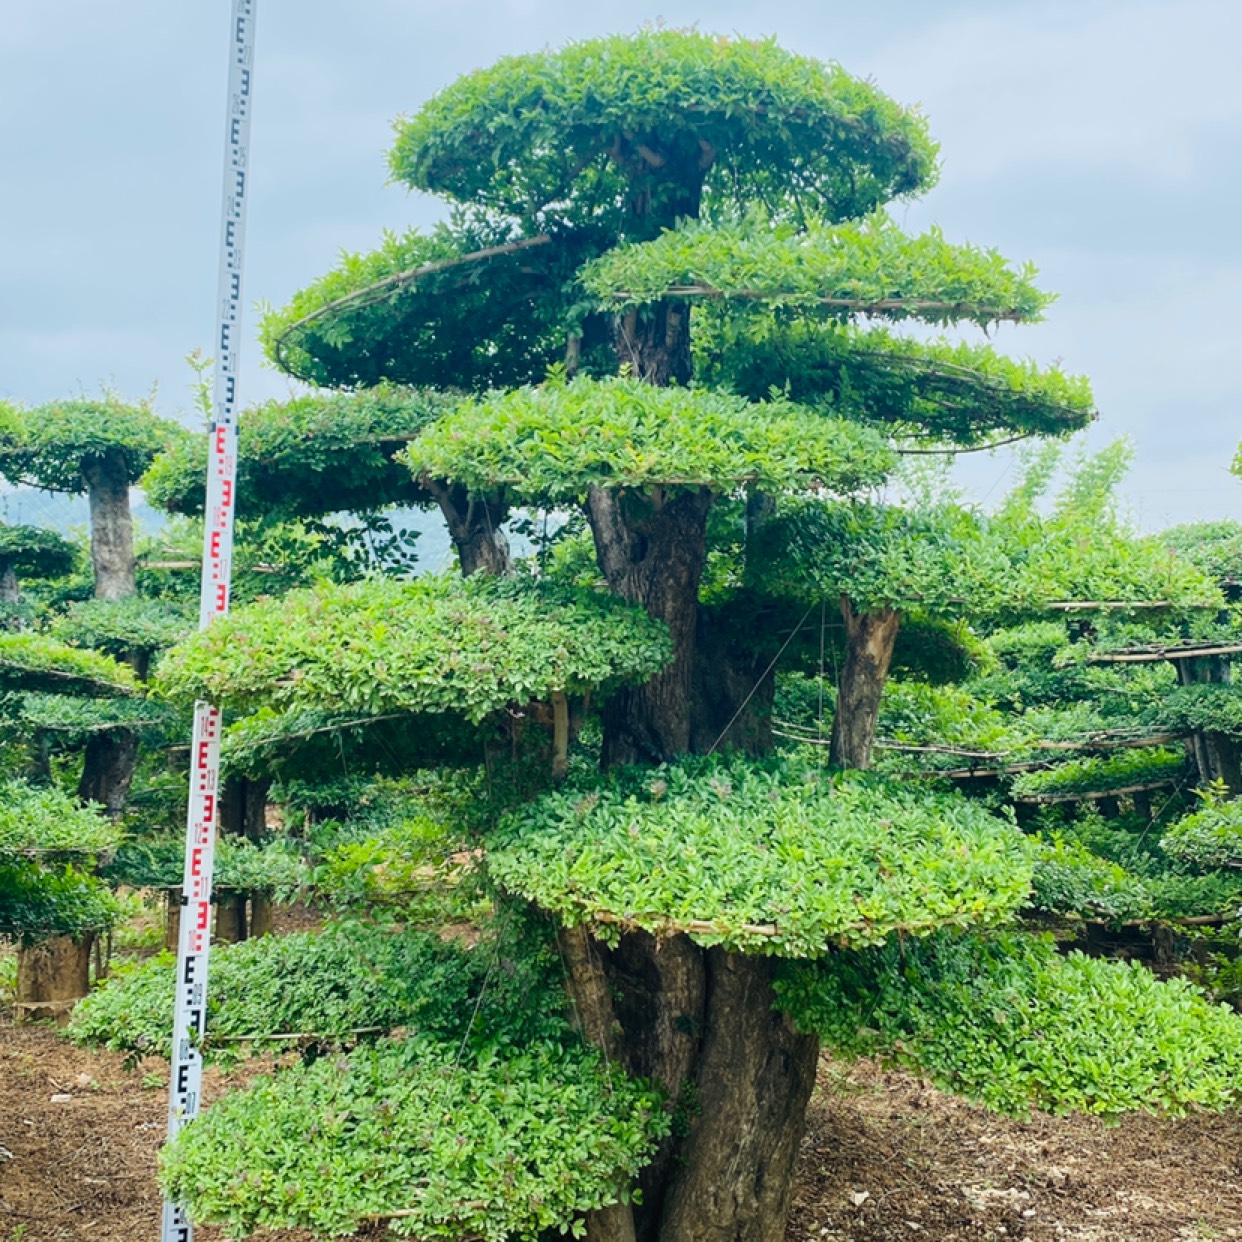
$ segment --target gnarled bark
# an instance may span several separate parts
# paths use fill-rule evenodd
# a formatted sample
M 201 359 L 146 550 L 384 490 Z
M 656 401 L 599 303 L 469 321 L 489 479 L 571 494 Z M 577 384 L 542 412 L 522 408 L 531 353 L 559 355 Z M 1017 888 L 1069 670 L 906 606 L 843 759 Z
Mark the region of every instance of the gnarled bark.
M 690 751 L 702 755 L 717 749 L 732 749 L 756 756 L 769 752 L 772 744 L 772 711 L 775 689 L 775 671 L 769 656 L 738 645 L 706 611 L 701 611 L 697 628 L 692 681 Z
M 472 498 L 464 486 L 431 479 L 426 485 L 436 500 L 448 526 L 451 539 L 458 553 L 462 573 L 466 578 L 479 571 L 498 575 L 508 574 L 512 569 L 508 541 L 502 528 L 508 514 L 508 504 L 502 500 Z
M 703 950 L 682 934 L 662 941 L 643 931 L 624 934 L 617 948 L 607 955 L 607 974 L 612 989 L 614 1011 L 620 1026 L 624 1064 L 631 1073 L 651 1080 L 662 1086 L 676 1114 L 682 1116 L 693 1098 L 706 1011 L 706 968 Z M 642 1199 L 634 1210 L 637 1238 L 644 1242 L 662 1239 L 661 1222 L 670 1173 L 681 1158 L 681 1136 L 675 1133 L 662 1142 L 651 1162 L 638 1175 Z
M 111 729 L 91 734 L 86 746 L 82 773 L 76 794 L 81 800 L 95 802 L 103 806 L 110 816 L 117 817 L 123 811 L 137 760 L 138 735 L 130 729 Z
M 642 761 L 662 762 L 689 750 L 691 688 L 698 609 L 698 588 L 706 558 L 706 518 L 713 496 L 704 489 L 667 496 L 656 490 L 650 495 L 638 495 L 593 487 L 588 494 L 588 511 L 599 565 L 613 593 L 641 606 L 668 625 L 676 653 L 670 666 L 642 686 L 622 688 L 604 707 L 603 766 Z
M 818 1039 L 798 1033 L 790 1020 L 775 1009 L 774 959 L 733 953 L 718 947 L 707 950 L 708 991 L 707 1012 L 697 1078 L 697 1110 L 667 1194 L 659 1236 L 660 1242 L 781 1242 L 785 1233 L 795 1162 L 818 1060 Z
M 84 465 L 82 473 L 88 489 L 91 527 L 91 551 L 94 576 L 94 593 L 96 599 L 120 599 L 136 593 L 136 584 L 132 521 L 129 499 L 129 479 L 120 451 L 108 449 L 103 456 Z
M 857 613 L 848 597 L 842 596 L 840 603 L 847 639 L 847 652 L 839 683 L 830 744 L 830 762 L 839 767 L 865 769 L 870 767 L 882 692 L 886 681 L 901 617 L 893 608 Z

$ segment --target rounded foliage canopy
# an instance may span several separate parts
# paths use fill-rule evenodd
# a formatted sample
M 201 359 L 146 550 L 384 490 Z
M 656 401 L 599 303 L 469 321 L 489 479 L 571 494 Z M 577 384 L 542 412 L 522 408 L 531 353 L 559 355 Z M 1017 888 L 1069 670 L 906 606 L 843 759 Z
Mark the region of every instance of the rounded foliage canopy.
M 120 473 L 126 483 L 135 483 L 160 451 L 186 438 L 190 434 L 178 424 L 158 416 L 146 405 L 130 405 L 108 395 L 98 398 L 55 401 L 27 411 L 8 406 L 0 423 L 0 474 L 13 483 L 29 485 L 51 491 L 79 494 L 89 489 L 86 474 L 99 465 Z
M 603 223 L 613 232 L 639 214 L 667 224 L 697 208 L 699 186 L 710 204 L 726 210 L 756 200 L 840 219 L 864 214 L 896 196 L 913 194 L 935 182 L 935 149 L 922 118 L 836 66 L 788 53 L 770 40 L 750 41 L 689 32 L 649 31 L 570 44 L 563 49 L 505 58 L 491 67 L 460 78 L 399 125 L 389 163 L 395 179 L 524 221 L 559 224 Z M 637 185 L 646 191 L 640 206 L 634 199 Z
M 784 505 L 778 514 L 760 527 L 747 554 L 748 575 L 757 587 L 769 594 L 808 600 L 848 595 L 856 611 L 889 607 L 918 610 L 921 614 L 959 615 L 964 611 L 995 607 L 1008 598 L 1010 567 L 1003 550 L 971 513 L 948 505 L 934 512 L 862 503 L 834 504 L 807 501 Z
M 384 385 L 356 393 L 316 394 L 285 401 L 271 401 L 244 411 L 239 421 L 237 512 L 241 518 L 315 516 L 338 511 L 372 509 L 391 504 L 413 504 L 427 499 L 405 470 L 391 461 L 394 453 L 451 404 L 449 398 Z M 207 456 L 206 437 L 184 438 L 156 459 L 142 481 L 149 502 L 173 513 L 202 514 L 204 505 Z
M 1096 416 L 1090 385 L 1085 378 L 1001 355 L 992 346 L 907 339 L 881 329 L 862 330 L 841 324 L 808 321 L 756 307 L 739 316 L 732 308 L 712 306 L 695 319 L 695 371 L 699 382 L 723 386 L 757 400 L 778 389 L 792 400 L 888 427 L 895 435 L 924 436 L 965 446 L 981 444 L 998 434 L 1062 435 L 1082 428 Z
M 51 578 L 63 576 L 71 571 L 77 559 L 77 548 L 53 530 L 27 525 L 0 525 L 0 569 L 9 568 L 22 577 Z
M 66 692 L 101 696 L 138 694 L 140 688 L 131 668 L 100 652 L 69 645 L 41 633 L 24 632 L 0 635 L 0 691 Z
M 817 957 L 835 946 L 876 944 L 896 930 L 923 935 L 945 924 L 971 925 L 1002 921 L 1019 908 L 1030 886 L 1031 862 L 1023 835 L 973 802 L 855 775 L 822 778 L 795 765 L 686 761 L 682 765 L 624 772 L 608 783 L 552 793 L 505 817 L 488 847 L 488 867 L 499 883 L 573 924 L 640 927 L 657 935 L 683 931 L 700 943 L 789 957 Z
M 476 723 L 512 703 L 646 679 L 666 664 L 672 652 L 665 627 L 642 611 L 599 594 L 546 587 L 529 580 L 459 579 L 443 575 L 406 583 L 375 579 L 343 586 L 325 586 L 239 609 L 174 649 L 162 660 L 156 680 L 169 695 L 184 702 L 204 697 L 227 708 L 250 710 L 254 708 L 352 710 L 368 714 L 450 712 Z
M 429 233 L 386 234 L 379 248 L 368 254 L 345 254 L 335 268 L 295 295 L 286 308 L 266 312 L 259 331 L 268 357 L 281 370 L 315 385 L 348 387 L 375 385 L 384 379 L 400 384 L 472 391 L 536 381 L 564 354 L 566 314 L 581 295 L 569 286 L 586 253 L 584 239 L 541 236 L 523 239 L 508 225 L 463 218 L 459 212 L 449 224 L 441 223 Z
M 947 324 L 967 321 L 983 326 L 1004 320 L 1036 322 L 1053 298 L 1036 288 L 1031 264 L 1015 269 L 995 250 L 949 243 L 938 230 L 911 237 L 881 212 L 860 220 L 829 224 L 813 219 L 775 227 L 764 213 L 749 213 L 740 221 L 722 224 L 707 220 L 688 220 L 652 240 L 619 246 L 587 264 L 579 278 L 587 291 L 611 307 L 646 304 L 670 297 L 755 301 L 815 309 L 838 319 L 860 314 Z
M 116 848 L 122 836 L 120 827 L 102 815 L 96 806 L 81 804 L 56 787 L 36 787 L 20 781 L 8 781 L 0 786 L 0 860 L 11 860 L 16 857 L 81 853 L 98 853 Z
M 779 400 L 759 405 L 723 392 L 675 387 L 659 388 L 627 377 L 595 381 L 584 379 L 489 395 L 463 405 L 421 434 L 404 457 L 422 477 L 451 479 L 482 495 L 504 485 L 527 499 L 562 502 L 584 497 L 591 486 L 645 489 L 656 487 L 731 490 L 749 483 L 769 490 L 816 484 L 847 492 L 881 480 L 894 461 L 880 437 L 856 425 L 824 417 Z

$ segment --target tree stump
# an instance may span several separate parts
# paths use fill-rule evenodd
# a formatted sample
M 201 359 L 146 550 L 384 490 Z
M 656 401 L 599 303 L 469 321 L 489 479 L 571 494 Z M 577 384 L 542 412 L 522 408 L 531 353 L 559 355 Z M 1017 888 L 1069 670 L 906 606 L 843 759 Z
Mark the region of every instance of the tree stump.
M 66 1024 L 75 1001 L 88 994 L 90 983 L 90 962 L 95 933 L 86 933 L 79 938 L 60 936 L 18 949 L 15 1021 L 24 1022 L 51 1017 L 60 1025 Z
M 245 893 L 227 893 L 219 896 L 216 905 L 214 940 L 220 943 L 236 943 L 247 939 L 246 898 Z

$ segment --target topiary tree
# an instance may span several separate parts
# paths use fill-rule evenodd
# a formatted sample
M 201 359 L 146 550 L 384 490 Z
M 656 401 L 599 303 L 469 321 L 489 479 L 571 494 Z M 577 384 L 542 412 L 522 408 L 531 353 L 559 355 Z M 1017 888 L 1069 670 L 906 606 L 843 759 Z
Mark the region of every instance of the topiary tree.
M 0 785 L 0 936 L 17 944 L 16 1014 L 19 1020 L 49 1017 L 64 1018 L 75 1001 L 88 993 L 91 947 L 97 934 L 112 925 L 117 911 L 108 889 L 90 874 L 95 859 L 114 850 L 122 836 L 118 827 L 55 788 L 39 788 L 15 780 Z
M 70 572 L 76 560 L 76 550 L 73 545 L 55 532 L 43 528 L 23 525 L 0 525 L 0 605 L 16 606 L 20 601 L 19 577 L 50 578 L 60 577 Z
M 486 529 L 513 503 L 579 509 L 589 528 L 602 586 L 667 631 L 670 655 L 622 679 L 602 707 L 601 774 L 581 773 L 486 824 L 482 840 L 496 881 L 556 917 L 579 1028 L 615 1062 L 659 1085 L 680 1122 L 639 1176 L 640 1204 L 616 1187 L 586 1215 L 587 1235 L 602 1242 L 782 1238 L 804 1109 L 814 1080 L 818 1042 L 781 1011 L 774 989 L 779 960 L 1004 917 L 1024 899 L 1030 859 L 1012 827 L 961 800 L 755 756 L 708 760 L 752 700 L 764 675 L 744 612 L 782 605 L 789 593 L 734 590 L 727 563 L 788 500 L 856 501 L 886 480 L 903 448 L 978 446 L 1007 436 L 1063 434 L 1092 417 L 1084 382 L 945 343 L 924 344 L 857 327 L 860 318 L 953 325 L 1037 320 L 1049 298 L 994 252 L 903 233 L 878 210 L 934 183 L 935 150 L 921 118 L 843 71 L 760 42 L 651 31 L 506 59 L 449 87 L 398 128 L 391 170 L 411 187 L 447 195 L 457 212 L 431 239 L 391 241 L 369 259 L 353 257 L 264 325 L 271 357 L 296 375 L 343 384 L 452 385 L 472 392 L 420 431 L 403 455 L 417 483 Z M 169 686 L 234 708 L 482 713 L 563 685 L 527 670 L 541 644 L 555 664 L 602 640 L 577 608 L 547 606 L 511 677 L 495 679 L 493 660 L 453 659 L 436 675 L 419 671 L 446 619 L 473 642 L 474 611 L 426 597 L 377 607 L 369 586 L 329 602 L 300 599 L 215 626 L 165 667 Z M 257 1201 L 211 1209 L 276 1224 L 309 1219 Z M 918 525 L 878 513 L 869 535 L 917 546 Z M 170 1159 L 179 1193 L 211 1200 L 175 1147 Z M 896 596 L 853 584 L 863 616 L 884 613 Z M 615 618 L 650 642 L 631 611 Z M 219 1146 L 218 1183 L 234 1158 Z M 397 1199 L 370 1214 L 405 1213 Z
M 6 405 L 0 412 L 0 473 L 7 481 L 73 495 L 87 494 L 90 504 L 95 598 L 114 599 L 135 593 L 135 573 L 129 492 L 159 452 L 186 434 L 179 425 L 156 416 L 147 405 L 127 405 L 109 394 L 100 398 L 57 401 L 29 410 Z

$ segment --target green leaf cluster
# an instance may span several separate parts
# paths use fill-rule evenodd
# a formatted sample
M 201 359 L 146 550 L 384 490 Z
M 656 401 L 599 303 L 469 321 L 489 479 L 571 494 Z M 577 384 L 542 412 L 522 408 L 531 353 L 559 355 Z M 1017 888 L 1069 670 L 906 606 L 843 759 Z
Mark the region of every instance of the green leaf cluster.
M 91 648 L 121 661 L 134 655 L 149 657 L 176 643 L 194 628 L 194 621 L 185 609 L 164 601 L 134 595 L 123 599 L 79 601 L 71 604 L 66 612 L 52 620 L 47 631 L 51 637 L 73 646 Z
M 261 843 L 225 836 L 216 842 L 213 888 L 217 891 L 263 892 L 286 901 L 291 900 L 306 888 L 311 878 L 310 870 L 300 851 L 289 842 L 279 838 Z M 182 885 L 185 853 L 184 837 L 136 837 L 126 841 L 100 870 L 100 874 L 112 884 L 140 888 L 177 889 Z
M 1242 867 L 1242 801 L 1211 802 L 1202 809 L 1180 820 L 1167 829 L 1160 846 L 1172 857 L 1196 869 L 1233 868 Z
M 279 1072 L 215 1103 L 161 1152 L 161 1180 L 166 1192 L 187 1207 L 195 1221 L 218 1222 L 237 1238 L 263 1227 L 299 1227 L 334 1236 L 353 1232 L 369 1219 L 400 1213 L 389 1225 L 392 1233 L 424 1239 L 478 1239 L 482 1242 L 532 1241 L 573 1229 L 582 1213 L 621 1199 L 632 1176 L 649 1158 L 668 1121 L 653 1090 L 627 1080 L 592 1051 L 545 1045 L 509 1054 L 462 1059 L 453 1045 L 419 1040 L 380 1043 Z
M 581 295 L 569 286 L 584 255 L 595 252 L 588 237 L 525 238 L 511 224 L 458 210 L 429 232 L 385 233 L 379 246 L 371 253 L 344 253 L 334 269 L 298 292 L 282 310 L 266 309 L 259 334 L 269 360 L 283 371 L 314 385 L 367 388 L 385 382 L 446 390 L 477 391 L 539 381 L 565 354 L 566 317 Z
M 84 471 L 105 464 L 130 483 L 136 483 L 159 452 L 189 435 L 179 424 L 159 417 L 146 405 L 130 405 L 106 394 L 100 398 L 56 401 L 28 410 L 6 406 L 0 419 L 0 474 L 12 482 L 75 495 L 87 491 L 88 484 Z
M 44 578 L 59 578 L 70 572 L 77 562 L 77 547 L 54 531 L 35 526 L 1 524 L 0 529 L 0 570 L 8 567 L 21 577 Z
M 769 40 L 751 40 L 672 30 L 648 30 L 574 43 L 561 49 L 510 57 L 459 79 L 431 99 L 411 118 L 399 121 L 389 167 L 400 181 L 542 227 L 595 226 L 618 232 L 631 215 L 633 189 L 651 186 L 648 209 L 658 222 L 673 223 L 689 192 L 695 205 L 702 185 L 709 208 L 727 212 L 757 200 L 777 211 L 808 209 L 835 220 L 864 214 L 892 197 L 908 195 L 935 183 L 935 149 L 922 118 L 836 66 L 791 54 Z
M 1184 750 L 1163 747 L 1154 747 L 1098 756 L 1085 756 L 1064 761 L 1044 769 L 1020 774 L 1013 782 L 1012 791 L 1017 798 L 1050 797 L 1071 798 L 1078 795 L 1101 794 L 1134 787 L 1178 782 L 1187 778 L 1187 762 Z
M 863 775 L 822 775 L 797 760 L 756 765 L 740 761 L 686 760 L 682 765 L 624 771 L 607 782 L 553 792 L 505 816 L 488 845 L 488 870 L 501 885 L 555 914 L 567 924 L 594 923 L 603 934 L 621 924 L 659 934 L 687 931 L 695 941 L 739 951 L 811 957 L 837 946 L 875 944 L 897 929 L 923 935 L 944 924 L 985 924 L 1009 917 L 1026 896 L 1032 871 L 1027 843 L 1012 825 L 960 797 L 928 792 Z
M 1186 524 L 1163 530 L 1157 537 L 1163 545 L 1189 560 L 1220 583 L 1236 583 L 1242 579 L 1242 523 L 1230 520 Z
M 424 432 L 403 456 L 418 476 L 454 480 L 479 495 L 503 486 L 526 500 L 556 503 L 582 499 L 591 486 L 633 489 L 696 488 L 729 491 L 747 485 L 773 490 L 815 485 L 847 491 L 880 482 L 895 461 L 878 436 L 846 422 L 822 417 L 779 400 L 758 406 L 726 393 L 677 387 L 659 388 L 631 378 L 584 379 L 489 395 L 463 405 Z
M 21 856 L 73 854 L 77 853 L 96 854 L 114 850 L 121 840 L 121 829 L 102 815 L 94 805 L 83 805 L 62 790 L 53 786 L 35 786 L 23 781 L 0 782 L 0 859 L 8 861 Z
M 1219 733 L 1235 738 L 1242 738 L 1242 688 L 1232 683 L 1198 683 L 1175 686 L 1144 714 L 1144 720 L 1150 725 L 1182 733 L 1201 731 Z
M 1079 841 L 1056 834 L 1040 841 L 1032 883 L 1031 908 L 1048 913 L 1102 919 L 1115 923 L 1152 916 L 1154 909 L 1152 896 L 1143 880 L 1133 875 L 1120 865 L 1094 853 Z
M 995 608 L 1008 596 L 1009 563 L 1001 548 L 988 538 L 973 513 L 951 506 L 931 511 L 856 502 L 835 504 L 812 500 L 784 504 L 775 518 L 763 524 L 748 550 L 748 575 L 763 592 L 808 600 L 848 596 L 857 612 L 890 608 L 917 610 L 923 616 L 956 615 Z
M 345 510 L 370 510 L 393 504 L 416 504 L 428 499 L 406 471 L 392 461 L 394 453 L 453 403 L 451 398 L 385 384 L 359 392 L 313 394 L 247 408 L 239 418 L 237 513 L 241 518 L 315 516 Z M 207 436 L 186 438 L 156 458 L 142 480 L 147 499 L 157 507 L 179 514 L 202 515 L 207 471 Z
M 173 650 L 162 660 L 156 681 L 168 695 L 183 702 L 202 697 L 226 707 L 357 711 L 361 714 L 451 712 L 477 723 L 496 711 L 559 691 L 573 693 L 644 679 L 666 664 L 671 650 L 664 626 L 638 610 L 608 597 L 547 587 L 531 580 L 467 581 L 441 575 L 408 583 L 374 580 L 295 593 L 237 610 Z
M 69 864 L 45 867 L 30 859 L 0 860 L 0 937 L 15 940 L 19 945 L 28 946 L 56 936 L 79 936 L 104 930 L 113 924 L 119 916 L 119 908 L 109 889 L 95 878 Z
M 694 320 L 695 375 L 700 382 L 730 389 L 757 401 L 777 390 L 792 400 L 861 421 L 884 425 L 894 436 L 976 446 L 1000 434 L 1063 435 L 1085 425 L 1094 415 L 1093 397 L 1087 379 L 1029 361 L 1010 359 L 989 345 L 902 338 L 887 331 L 813 320 L 758 308 L 739 315 L 736 305 L 708 305 L 696 309 Z
M 278 1035 L 303 1035 L 305 1043 L 355 1042 L 359 1033 L 404 1027 L 421 1036 L 476 1050 L 513 1047 L 532 1040 L 568 1037 L 548 959 L 514 954 L 514 946 L 489 936 L 470 950 L 429 933 L 345 921 L 319 931 L 262 937 L 232 945 L 213 946 L 204 1048 L 213 1054 L 243 1043 L 250 1050 L 279 1047 Z M 172 1045 L 175 962 L 169 954 L 117 971 L 116 975 L 77 1005 L 68 1032 L 75 1041 L 140 1055 L 168 1056 Z
M 127 666 L 102 653 L 70 645 L 42 633 L 25 632 L 6 634 L 0 633 L 0 688 L 7 690 L 23 690 L 49 692 L 68 692 L 91 695 L 130 695 L 138 693 L 140 688 L 132 670 Z
M 147 698 L 84 698 L 66 694 L 29 693 L 21 696 L 18 716 L 23 728 L 58 735 L 59 744 L 76 747 L 95 733 L 124 729 L 138 732 L 150 740 L 160 740 L 183 722 L 181 715 L 162 702 Z
M 688 221 L 652 240 L 617 247 L 587 265 L 580 276 L 583 286 L 607 307 L 642 305 L 668 297 L 729 299 L 803 308 L 837 320 L 862 315 L 897 320 L 913 318 L 935 324 L 973 323 L 984 327 L 1002 320 L 1037 322 L 1052 298 L 1036 289 L 1031 264 L 1015 270 L 996 250 L 949 243 L 937 229 L 912 238 L 883 213 L 834 225 L 812 220 L 795 225 L 774 225 L 760 212 L 735 222 Z
M 939 1085 L 1007 1114 L 1024 1115 L 1036 1108 L 1057 1114 L 1075 1111 L 1111 1116 L 1139 1108 L 1181 1114 L 1193 1108 L 1222 1109 L 1237 1106 L 1242 1078 L 1242 1019 L 1224 1006 L 1211 1005 L 1197 988 L 1182 979 L 1160 981 L 1142 965 L 1058 953 L 1050 938 L 1011 934 L 983 937 L 942 934 L 921 942 L 891 942 L 882 948 L 836 954 L 819 963 L 792 965 L 778 990 L 783 1004 L 803 1028 L 816 1030 L 833 1049 L 852 1054 L 875 1054 L 928 1075 Z

